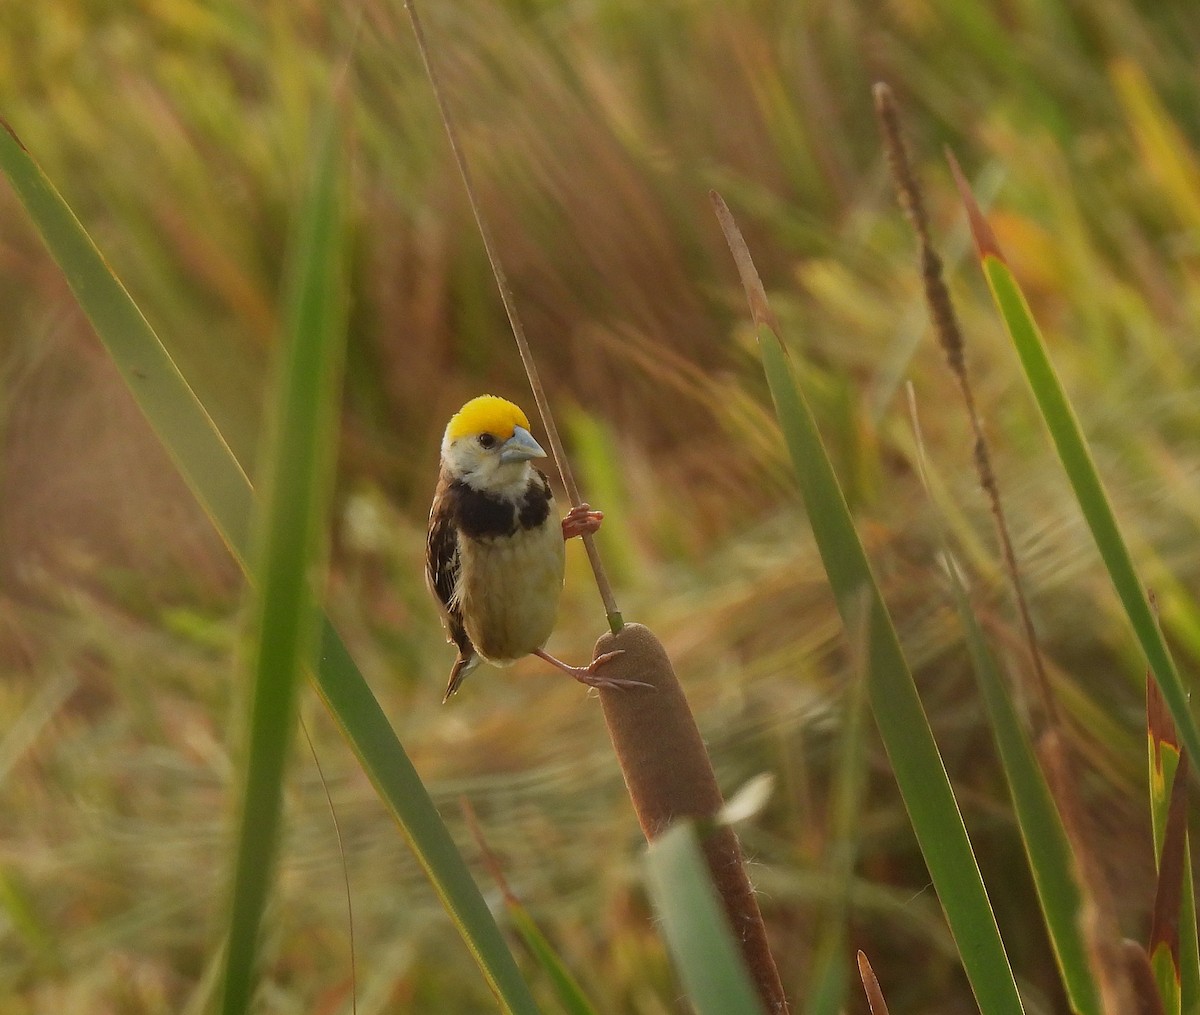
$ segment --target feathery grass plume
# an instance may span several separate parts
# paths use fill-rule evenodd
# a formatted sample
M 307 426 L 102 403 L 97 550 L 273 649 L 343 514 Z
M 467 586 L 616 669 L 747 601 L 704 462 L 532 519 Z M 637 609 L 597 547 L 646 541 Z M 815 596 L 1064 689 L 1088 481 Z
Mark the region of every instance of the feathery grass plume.
M 619 633 L 602 635 L 595 647 L 595 654 L 620 650 L 623 654 L 606 664 L 606 672 L 615 677 L 639 680 L 654 685 L 656 694 L 630 693 L 624 690 L 600 688 L 599 695 L 609 732 L 640 824 L 648 842 L 657 838 L 678 818 L 696 818 L 702 826 L 712 822 L 724 804 L 705 746 L 665 649 L 649 629 L 640 624 L 627 624 Z M 737 836 L 729 825 L 720 825 L 702 837 L 702 849 L 759 993 L 772 1014 L 789 1010 L 777 969 L 769 947 L 759 906 L 746 871 Z
M 922 281 L 934 331 L 962 395 L 974 441 L 973 458 L 980 484 L 986 496 L 994 519 L 1004 564 L 1013 592 L 1034 677 L 1034 690 L 1042 712 L 1043 721 L 1052 726 L 1059 725 L 1058 707 L 1045 668 L 1024 590 L 1019 568 L 990 456 L 987 441 L 966 366 L 962 331 L 944 279 L 942 261 L 933 243 L 921 188 L 908 156 L 894 96 L 888 84 L 880 82 L 874 86 L 875 106 L 884 141 L 884 148 L 899 203 L 917 235 L 920 251 Z
M 1078 784 L 1067 738 L 1063 735 L 1060 711 L 1046 673 L 982 423 L 966 366 L 963 336 L 944 278 L 941 259 L 934 247 L 922 192 L 904 142 L 897 104 L 888 85 L 881 82 L 874 86 L 875 106 L 898 201 L 914 229 L 920 249 L 921 274 L 934 331 L 962 395 L 974 441 L 973 460 L 993 517 L 1004 566 L 1012 589 L 1033 675 L 1032 686 L 1041 710 L 1040 721 L 1035 730 L 1035 748 L 1071 842 L 1083 892 L 1081 921 L 1106 1010 L 1124 1010 L 1128 1003 L 1130 987 L 1117 951 L 1120 940 L 1114 902 L 1105 870 L 1095 855 L 1095 836 L 1077 792 Z

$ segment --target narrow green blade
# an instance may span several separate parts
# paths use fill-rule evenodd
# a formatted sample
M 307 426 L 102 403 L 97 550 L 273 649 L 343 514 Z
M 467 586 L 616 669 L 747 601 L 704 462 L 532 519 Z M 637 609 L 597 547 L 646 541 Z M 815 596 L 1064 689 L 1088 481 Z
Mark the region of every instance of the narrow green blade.
M 517 931 L 535 959 L 548 976 L 563 1010 L 568 1015 L 597 1015 L 596 1011 L 580 985 L 548 939 L 544 935 L 530 913 L 519 900 L 513 898 L 506 901 L 507 910 Z
M 1071 485 L 1115 588 L 1187 748 L 1192 757 L 1200 757 L 1200 733 L 1191 714 L 1186 691 L 1151 610 L 1143 585 L 1139 580 L 1079 424 L 1046 351 L 1042 337 L 1010 267 L 997 257 L 989 254 L 983 260 L 984 272 Z
M 668 946 L 697 1015 L 761 1015 L 763 1010 L 730 928 L 690 821 L 679 821 L 647 847 L 646 864 L 647 885 L 653 905 L 660 918 Z
M 260 926 L 271 884 L 280 825 L 282 784 L 295 721 L 296 688 L 313 661 L 333 473 L 345 331 L 345 304 L 338 154 L 340 137 L 333 116 L 327 111 L 314 146 L 308 195 L 301 212 L 291 257 L 282 362 L 275 396 L 272 438 L 262 466 L 266 477 L 257 533 L 251 666 L 253 682 L 249 744 L 227 949 L 222 1007 L 226 1015 L 237 1015 L 250 1009 L 254 988 Z
M 254 497 L 247 475 L 167 351 L 67 205 L 11 131 L 0 128 L 0 165 L 143 411 L 192 490 L 235 556 L 244 566 Z M 369 688 L 328 619 L 323 620 L 321 657 L 314 674 L 319 690 L 384 801 L 394 815 L 435 890 L 505 1012 L 536 1013 L 537 1008 L 498 927 L 425 788 Z
M 1109 575 L 1190 756 L 1200 758 L 1200 734 L 1189 707 L 1187 693 L 1153 615 L 1143 584 L 1138 580 L 1130 554 L 1093 461 L 1081 427 L 1049 357 L 1039 329 L 1017 281 L 1002 254 L 987 221 L 981 213 L 954 159 L 950 160 L 967 210 L 984 274 L 1058 454 Z
M 872 710 L 931 877 L 981 1010 L 987 1015 L 1023 1011 L 1012 972 L 958 807 L 902 650 L 809 409 L 795 381 L 783 347 L 769 328 L 759 327 L 759 339 L 765 370 L 817 543 L 847 629 L 853 631 L 864 622 L 859 614 L 867 609 L 868 689 Z
M 323 626 L 319 664 L 314 674 L 318 691 L 358 757 L 362 766 L 403 831 L 415 856 L 505 1012 L 537 1014 L 538 1009 L 489 908 L 419 776 L 395 734 L 387 718 L 333 626 L 326 617 Z
M 226 542 L 239 558 L 245 553 L 254 509 L 250 481 L 212 419 L 180 373 L 171 356 L 66 203 L 5 122 L 0 123 L 0 165 L 126 383 L 164 447 L 194 492 L 206 490 L 201 500 Z
M 1083 1015 L 1102 1015 L 1101 1002 L 1080 924 L 1082 900 L 1068 837 L 1031 745 L 973 611 L 954 564 L 948 568 L 958 611 L 964 628 L 976 678 L 981 689 L 1013 803 L 1017 823 L 1026 852 L 1047 931 L 1073 1012 Z
M 866 631 L 868 697 L 912 825 L 979 1006 L 986 1015 L 1023 1011 L 1013 975 L 956 801 L 902 650 L 810 409 L 796 381 L 751 257 L 724 202 L 714 193 L 714 204 L 740 273 L 756 325 L 765 372 L 815 538 L 847 632 Z
M 823 924 L 818 934 L 804 1009 L 805 1015 L 839 1015 L 845 1008 L 850 980 L 848 962 L 848 923 L 860 835 L 862 799 L 866 782 L 866 716 L 865 631 L 852 636 L 853 656 L 859 663 L 845 695 L 831 816 L 833 835 L 826 852 L 825 866 L 833 891 L 833 898 L 824 915 Z

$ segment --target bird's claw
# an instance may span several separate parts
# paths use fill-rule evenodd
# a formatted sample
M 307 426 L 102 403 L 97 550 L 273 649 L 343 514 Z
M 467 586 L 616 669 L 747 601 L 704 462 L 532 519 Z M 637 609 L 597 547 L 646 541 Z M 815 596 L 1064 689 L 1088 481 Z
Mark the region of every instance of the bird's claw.
M 583 535 L 595 533 L 600 527 L 604 517 L 603 512 L 594 510 L 586 503 L 582 503 L 573 507 L 562 520 L 562 528 L 564 540 Z
M 571 666 L 539 649 L 534 654 L 570 675 L 579 682 L 590 687 L 616 689 L 644 688 L 654 690 L 654 685 L 631 679 L 606 677 L 597 672 L 604 664 L 623 654 L 624 650 L 619 649 L 605 653 L 597 657 L 586 667 Z
M 644 688 L 654 690 L 654 685 L 633 679 L 606 677 L 597 672 L 602 665 L 625 653 L 619 649 L 599 655 L 587 668 L 581 668 L 575 678 L 588 686 L 599 688 L 618 689 Z

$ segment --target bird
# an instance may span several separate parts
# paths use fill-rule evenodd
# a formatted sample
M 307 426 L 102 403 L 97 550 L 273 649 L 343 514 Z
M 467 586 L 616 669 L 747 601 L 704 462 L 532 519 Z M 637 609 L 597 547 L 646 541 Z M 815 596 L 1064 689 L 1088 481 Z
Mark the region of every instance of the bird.
M 530 654 L 537 656 L 590 687 L 646 686 L 642 682 L 605 677 L 599 669 L 621 652 L 604 653 L 585 667 L 570 666 L 543 651 L 554 626 L 564 578 L 566 539 L 599 530 L 604 514 L 585 503 L 574 506 L 559 523 L 554 495 L 546 476 L 531 463 L 547 455 L 533 436 L 527 415 L 514 403 L 493 394 L 473 398 L 451 417 L 442 438 L 439 475 L 429 518 L 426 565 L 427 582 L 439 606 L 448 641 L 457 647 L 443 702 L 456 693 L 466 676 L 484 661 L 503 668 Z

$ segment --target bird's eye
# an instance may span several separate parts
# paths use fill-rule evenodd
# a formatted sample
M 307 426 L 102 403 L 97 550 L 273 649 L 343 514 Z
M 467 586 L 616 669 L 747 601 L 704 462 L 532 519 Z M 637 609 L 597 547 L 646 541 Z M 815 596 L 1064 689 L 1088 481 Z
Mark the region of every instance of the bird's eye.
M 481 447 L 485 449 L 490 449 L 496 445 L 497 440 L 495 436 L 489 433 L 484 433 L 478 436 L 478 442 Z

